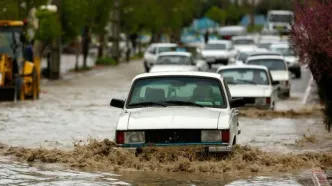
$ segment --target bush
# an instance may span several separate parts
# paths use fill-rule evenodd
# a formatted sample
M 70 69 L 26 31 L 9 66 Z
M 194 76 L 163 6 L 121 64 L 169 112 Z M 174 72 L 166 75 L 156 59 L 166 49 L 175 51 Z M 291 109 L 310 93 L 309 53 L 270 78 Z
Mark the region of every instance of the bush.
M 247 28 L 247 32 L 251 33 L 260 32 L 262 31 L 263 27 L 263 25 L 253 25 L 255 26 L 248 25 Z
M 332 1 L 327 1 L 324 3 L 319 0 L 313 0 L 311 1 L 306 1 L 306 3 L 298 5 L 295 12 L 296 18 L 295 22 L 290 33 L 290 39 L 294 48 L 299 55 L 302 63 L 307 64 L 318 86 L 318 90 L 321 101 L 324 103 L 325 109 L 324 113 L 325 115 L 325 123 L 329 131 L 332 124 L 332 47 L 332 23 L 331 25 L 332 16 L 331 12 L 332 6 Z
M 109 57 L 100 57 L 102 58 L 98 58 L 95 64 L 98 65 L 105 65 L 110 66 L 117 65 L 117 63 L 113 58 Z

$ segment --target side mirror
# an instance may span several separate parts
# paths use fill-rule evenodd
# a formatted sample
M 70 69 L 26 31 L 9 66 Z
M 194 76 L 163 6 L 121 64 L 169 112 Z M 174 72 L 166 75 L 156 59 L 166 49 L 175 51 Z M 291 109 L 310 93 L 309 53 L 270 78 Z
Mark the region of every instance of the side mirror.
M 112 99 L 110 103 L 111 104 L 109 105 L 117 108 L 121 108 L 122 109 L 124 107 L 125 101 L 120 99 Z
M 272 85 L 277 85 L 281 83 L 278 81 L 272 81 Z
M 235 98 L 237 99 L 232 99 L 230 102 L 230 107 L 232 108 L 241 107 L 245 105 L 245 102 L 243 98 Z

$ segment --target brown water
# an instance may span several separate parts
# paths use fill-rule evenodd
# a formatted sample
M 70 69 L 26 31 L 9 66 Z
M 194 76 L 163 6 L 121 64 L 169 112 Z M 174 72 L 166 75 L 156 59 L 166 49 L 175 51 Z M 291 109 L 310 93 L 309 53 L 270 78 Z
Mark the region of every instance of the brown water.
M 89 137 L 96 139 L 114 138 L 114 129 L 120 110 L 109 107 L 109 102 L 112 97 L 122 98 L 126 96 L 132 77 L 143 71 L 141 62 L 122 65 L 116 68 L 102 71 L 93 76 L 83 77 L 78 80 L 51 83 L 42 87 L 43 93 L 40 100 L 20 103 L 0 103 L 0 142 L 12 146 L 24 146 L 14 153 L 13 148 L 10 155 L 21 156 L 18 160 L 26 160 L 32 155 L 25 152 L 36 152 L 36 148 L 42 147 L 47 149 L 56 148 L 62 149 L 58 153 L 67 153 L 63 150 L 72 150 L 74 140 L 85 140 Z M 69 165 L 68 162 L 55 161 L 64 165 L 52 164 L 48 161 L 40 162 L 40 158 L 28 164 L 17 160 L 7 157 L 0 157 L 0 185 L 101 185 L 140 184 L 191 185 L 292 185 L 298 185 L 298 183 L 307 183 L 310 178 L 307 172 L 288 173 L 289 169 L 274 174 L 266 175 L 265 170 L 253 175 L 235 173 L 237 169 L 234 164 L 229 164 L 235 175 L 215 170 L 220 173 L 203 173 L 199 170 L 205 170 L 203 165 L 208 163 L 201 163 L 201 168 L 195 164 L 191 165 L 199 172 L 193 173 L 189 171 L 172 173 L 172 170 L 157 172 L 127 171 L 133 167 L 123 169 L 118 165 L 114 168 L 101 167 L 102 161 L 94 168 Z M 319 145 L 305 141 L 301 146 L 296 140 L 301 140 L 304 134 L 309 127 L 313 132 L 323 134 L 316 139 L 321 142 L 328 138 L 320 119 L 300 118 L 277 119 L 282 115 L 275 115 L 264 120 L 257 119 L 257 115 L 253 118 L 241 118 L 241 124 L 242 133 L 239 138 L 239 143 L 257 147 L 270 152 L 300 152 L 320 149 L 327 150 L 330 145 L 328 142 Z M 74 160 L 83 157 L 71 156 Z M 52 155 L 45 160 L 52 160 Z M 287 101 L 283 105 L 288 105 Z M 302 167 L 305 169 L 310 167 Z

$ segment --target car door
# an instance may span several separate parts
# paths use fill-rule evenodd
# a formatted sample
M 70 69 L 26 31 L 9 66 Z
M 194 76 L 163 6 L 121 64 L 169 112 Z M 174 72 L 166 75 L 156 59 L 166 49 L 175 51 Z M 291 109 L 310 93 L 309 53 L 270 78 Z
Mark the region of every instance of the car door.
M 232 135 L 237 136 L 239 130 L 238 127 L 239 129 L 238 114 L 238 110 L 235 108 L 231 108 L 231 115 L 230 117 L 232 118 L 232 122 L 230 128 L 231 134 L 234 134 Z M 223 79 L 223 82 L 225 89 L 226 94 L 229 101 L 229 106 L 230 104 L 231 99 L 232 101 L 232 97 L 227 83 L 225 79 Z M 233 144 L 233 141 L 232 142 Z
M 270 70 L 268 70 L 268 75 L 270 79 L 271 83 L 272 88 L 273 86 L 272 99 L 274 100 L 278 100 L 279 98 L 280 91 L 280 87 L 279 83 L 278 85 L 272 85 L 273 80 Z
M 151 67 L 152 63 L 154 62 L 153 60 L 155 59 L 156 53 L 156 47 L 150 47 L 147 51 L 145 55 L 145 59 L 149 67 Z

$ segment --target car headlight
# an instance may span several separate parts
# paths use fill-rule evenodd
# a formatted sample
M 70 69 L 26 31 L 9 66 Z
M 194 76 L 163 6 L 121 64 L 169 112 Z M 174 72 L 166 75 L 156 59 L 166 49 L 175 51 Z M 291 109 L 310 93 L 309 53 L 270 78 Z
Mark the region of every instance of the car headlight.
M 221 142 L 222 140 L 222 138 L 221 131 L 217 130 L 205 130 L 201 131 L 201 142 Z
M 125 136 L 124 140 L 125 138 L 124 142 L 127 143 L 145 143 L 145 133 L 143 132 L 132 131 L 130 132 L 125 132 Z

